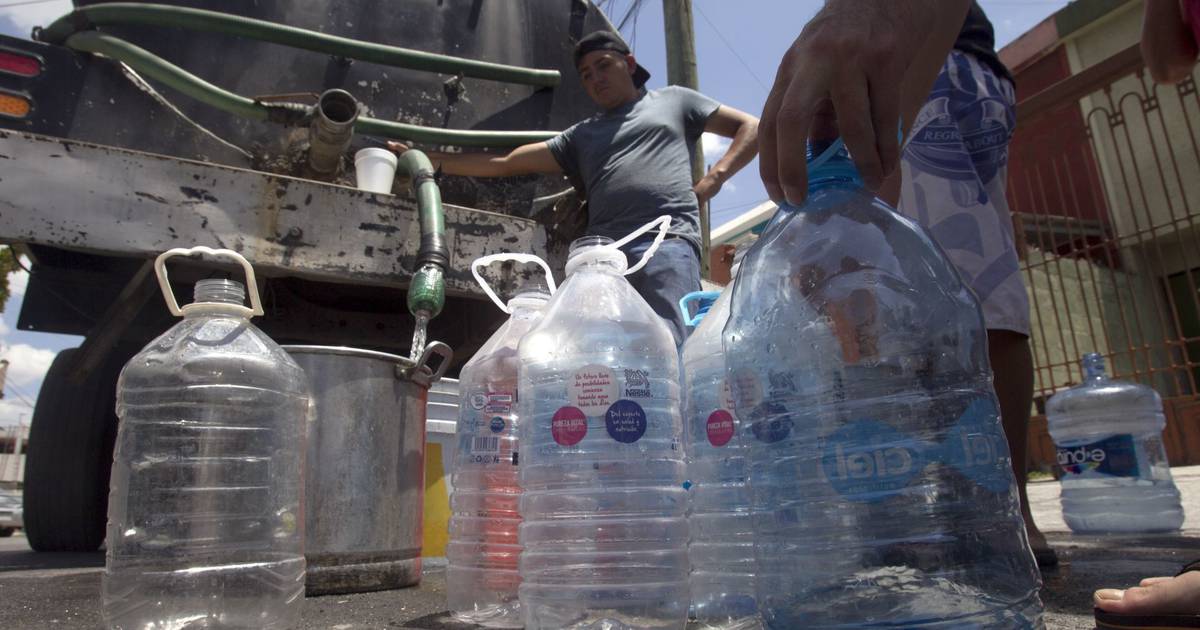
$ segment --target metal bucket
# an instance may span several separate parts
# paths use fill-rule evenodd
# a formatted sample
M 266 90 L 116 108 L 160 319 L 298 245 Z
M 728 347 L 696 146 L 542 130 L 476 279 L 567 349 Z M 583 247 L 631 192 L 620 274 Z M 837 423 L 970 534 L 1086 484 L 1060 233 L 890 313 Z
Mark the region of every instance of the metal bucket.
M 428 390 L 450 364 L 450 348 L 434 341 L 417 362 L 395 355 L 346 347 L 283 346 L 309 377 L 314 409 L 310 415 L 305 470 L 305 552 L 307 563 L 306 592 L 310 595 L 374 591 L 415 585 L 421 580 L 421 562 L 425 415 Z M 435 353 L 443 358 L 435 370 L 425 365 Z

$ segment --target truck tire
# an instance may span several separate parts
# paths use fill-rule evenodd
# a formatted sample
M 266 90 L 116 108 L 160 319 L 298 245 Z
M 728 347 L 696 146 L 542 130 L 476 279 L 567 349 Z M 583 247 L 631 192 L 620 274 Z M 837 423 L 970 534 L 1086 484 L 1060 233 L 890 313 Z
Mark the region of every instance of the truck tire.
M 117 425 L 115 410 L 115 389 L 119 366 L 106 365 L 92 373 L 83 383 L 77 384 L 67 379 L 79 349 L 68 349 L 60 352 L 53 361 L 43 381 L 31 423 L 27 454 L 24 496 L 24 527 L 29 544 L 35 551 L 96 551 L 105 539 L 109 479 Z

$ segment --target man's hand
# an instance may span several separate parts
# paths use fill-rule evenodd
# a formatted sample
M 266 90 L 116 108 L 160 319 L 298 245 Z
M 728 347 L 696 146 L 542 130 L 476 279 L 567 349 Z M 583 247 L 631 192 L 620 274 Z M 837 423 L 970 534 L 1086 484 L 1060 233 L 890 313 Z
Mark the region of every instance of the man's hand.
M 702 177 L 695 185 L 693 189 L 698 199 L 698 203 L 702 205 L 718 194 L 722 187 L 723 183 L 722 179 L 711 172 Z
M 928 94 L 929 87 L 962 25 L 969 0 L 828 0 L 820 12 L 809 22 L 783 58 L 762 115 L 759 140 L 761 177 L 772 200 L 803 201 L 807 190 L 805 147 L 815 125 L 822 126 L 822 108 L 836 111 L 836 127 L 850 151 L 867 186 L 875 190 L 896 167 L 899 159 L 898 124 L 908 102 L 902 103 L 903 91 L 918 92 L 921 100 Z
M 398 155 L 402 155 L 406 152 L 411 148 L 410 146 L 400 142 L 394 141 L 388 141 L 386 145 L 388 150 L 392 151 Z

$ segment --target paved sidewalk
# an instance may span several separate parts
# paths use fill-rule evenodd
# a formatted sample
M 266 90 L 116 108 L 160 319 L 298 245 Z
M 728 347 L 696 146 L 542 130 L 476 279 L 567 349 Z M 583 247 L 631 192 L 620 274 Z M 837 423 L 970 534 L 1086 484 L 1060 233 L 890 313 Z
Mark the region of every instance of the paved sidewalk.
M 1059 483 L 1052 481 L 1032 483 L 1027 488 L 1035 521 L 1059 554 L 1061 566 L 1056 570 L 1044 573 L 1043 599 L 1046 605 L 1048 628 L 1066 630 L 1093 630 L 1091 596 L 1094 590 L 1104 587 L 1124 587 L 1135 585 L 1143 577 L 1175 574 L 1183 564 L 1200 557 L 1200 466 L 1174 467 L 1172 473 L 1182 494 L 1186 520 L 1180 534 L 1135 537 L 1127 536 L 1079 536 L 1071 534 L 1062 518 Z
M 1051 630 L 1092 630 L 1091 592 L 1100 587 L 1132 585 L 1145 576 L 1174 574 L 1181 564 L 1200 557 L 1200 466 L 1172 469 L 1184 498 L 1188 518 L 1180 534 L 1145 537 L 1072 536 L 1062 520 L 1057 481 L 1031 483 L 1029 492 L 1035 519 L 1060 555 L 1061 567 L 1043 574 L 1047 627 Z M 30 551 L 20 535 L 0 541 L 0 627 L 15 628 L 101 629 L 102 625 L 99 608 L 100 573 L 103 565 L 103 554 L 40 554 Z M 445 572 L 443 566 L 430 562 L 420 587 L 384 592 L 307 598 L 302 628 L 346 630 L 375 629 L 467 630 L 473 627 L 447 621 L 445 614 Z

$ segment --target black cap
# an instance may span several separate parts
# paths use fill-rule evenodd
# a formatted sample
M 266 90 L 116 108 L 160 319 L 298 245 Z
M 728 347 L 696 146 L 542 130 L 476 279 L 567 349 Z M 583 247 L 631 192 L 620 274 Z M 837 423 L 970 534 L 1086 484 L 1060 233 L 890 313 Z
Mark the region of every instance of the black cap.
M 610 50 L 625 55 L 632 55 L 630 49 L 616 34 L 609 31 L 597 31 L 587 35 L 578 41 L 574 50 L 574 62 L 576 66 L 586 54 L 600 50 Z M 634 85 L 641 88 L 650 78 L 650 73 L 638 63 L 632 77 Z

